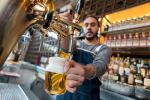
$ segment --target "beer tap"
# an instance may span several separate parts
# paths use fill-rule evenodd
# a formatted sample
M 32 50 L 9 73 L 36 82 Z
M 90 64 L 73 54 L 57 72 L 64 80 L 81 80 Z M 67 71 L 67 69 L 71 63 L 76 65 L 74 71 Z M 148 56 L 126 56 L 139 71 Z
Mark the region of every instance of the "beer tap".
M 51 20 L 52 22 L 53 15 L 53 11 L 48 11 L 45 16 L 45 20 L 44 18 L 45 21 L 43 25 L 43 28 L 46 29 L 49 27 Z
M 75 10 L 74 20 L 73 21 L 74 23 L 78 23 L 79 21 L 80 15 L 82 10 L 84 6 L 84 0 L 78 0 Z
M 55 7 L 53 1 L 54 0 L 50 0 L 47 2 L 47 6 L 48 10 L 45 16 L 45 20 L 44 18 L 45 22 L 43 26 L 44 29 L 47 29 L 49 26 L 51 21 L 52 21 L 54 9 Z

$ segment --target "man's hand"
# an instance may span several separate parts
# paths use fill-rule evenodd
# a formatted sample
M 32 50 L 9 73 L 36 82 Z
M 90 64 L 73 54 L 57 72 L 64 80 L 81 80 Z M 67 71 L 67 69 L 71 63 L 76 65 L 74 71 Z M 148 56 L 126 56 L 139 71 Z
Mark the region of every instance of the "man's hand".
M 72 93 L 75 92 L 78 86 L 82 85 L 83 82 L 85 78 L 85 74 L 84 65 L 82 65 L 76 62 L 72 61 L 68 61 L 67 63 L 66 61 L 66 65 L 64 69 L 66 73 L 66 77 L 67 75 L 66 80 L 67 78 L 66 83 L 66 87 L 67 91 L 72 92 Z

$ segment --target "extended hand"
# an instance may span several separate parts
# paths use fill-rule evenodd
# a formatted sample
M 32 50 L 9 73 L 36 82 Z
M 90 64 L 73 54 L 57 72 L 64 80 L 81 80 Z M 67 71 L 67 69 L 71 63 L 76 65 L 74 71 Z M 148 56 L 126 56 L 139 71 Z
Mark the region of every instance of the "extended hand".
M 85 73 L 84 66 L 76 62 L 72 61 L 68 61 L 67 63 L 66 61 L 66 65 L 64 69 L 66 73 L 66 77 L 67 75 L 66 79 L 67 79 L 66 83 L 66 87 L 67 91 L 72 92 L 72 93 L 75 92 L 77 87 L 81 85 L 82 85 L 83 82 L 85 78 Z

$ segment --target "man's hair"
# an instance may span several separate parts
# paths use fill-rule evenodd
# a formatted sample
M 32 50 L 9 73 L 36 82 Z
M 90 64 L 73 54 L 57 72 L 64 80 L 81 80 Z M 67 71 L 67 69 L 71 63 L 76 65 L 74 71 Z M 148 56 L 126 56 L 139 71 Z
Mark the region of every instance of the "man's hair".
M 89 15 L 85 17 L 83 21 L 84 21 L 88 18 L 90 17 L 95 19 L 97 22 L 98 26 L 100 26 L 98 19 L 99 18 L 91 15 Z

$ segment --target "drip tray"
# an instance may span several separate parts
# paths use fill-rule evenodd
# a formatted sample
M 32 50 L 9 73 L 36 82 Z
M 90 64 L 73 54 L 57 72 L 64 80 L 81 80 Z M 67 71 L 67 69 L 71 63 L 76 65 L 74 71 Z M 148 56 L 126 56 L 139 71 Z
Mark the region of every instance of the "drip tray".
M 1 83 L 0 84 L 0 100 L 30 100 L 28 98 L 21 87 L 20 86 L 20 85 L 15 84 Z

